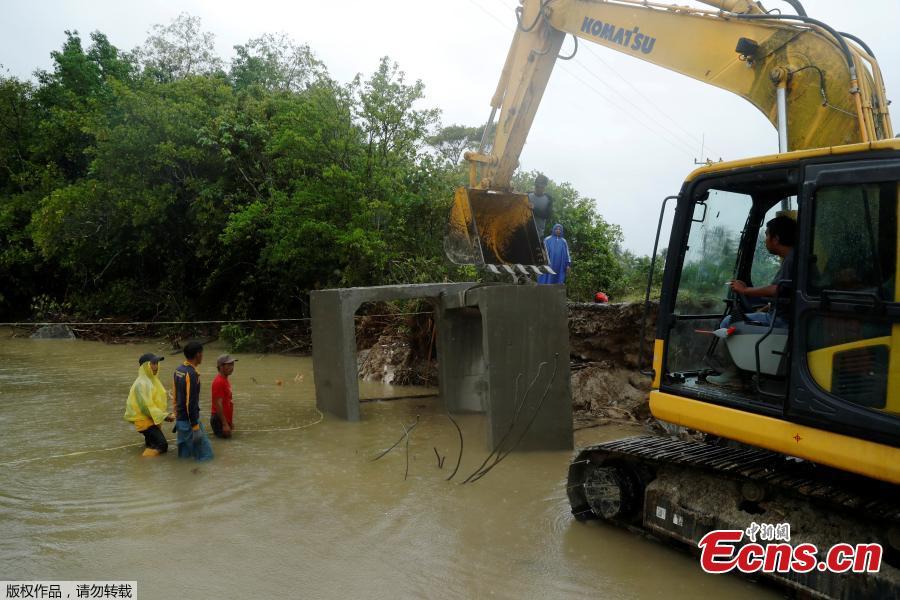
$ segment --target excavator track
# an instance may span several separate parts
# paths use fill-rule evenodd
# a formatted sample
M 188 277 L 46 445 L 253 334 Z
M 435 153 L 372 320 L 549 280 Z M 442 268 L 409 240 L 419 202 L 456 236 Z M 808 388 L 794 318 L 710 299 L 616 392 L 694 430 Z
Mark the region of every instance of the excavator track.
M 745 529 L 753 523 L 790 524 L 791 544 L 814 542 L 822 553 L 836 543 L 880 543 L 884 550 L 880 573 L 838 574 L 827 572 L 764 574 L 778 584 L 819 598 L 877 598 L 900 597 L 900 574 L 897 543 L 900 532 L 900 492 L 897 487 L 757 448 L 686 441 L 646 434 L 582 448 L 569 466 L 567 491 L 573 515 L 579 522 L 598 519 L 681 543 L 698 552 L 697 544 L 708 532 L 718 529 Z

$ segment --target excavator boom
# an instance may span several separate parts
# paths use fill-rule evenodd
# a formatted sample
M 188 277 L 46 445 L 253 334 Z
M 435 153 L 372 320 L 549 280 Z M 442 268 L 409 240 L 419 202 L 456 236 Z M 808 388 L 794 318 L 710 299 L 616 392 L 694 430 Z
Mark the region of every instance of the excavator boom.
M 532 265 L 545 265 L 542 250 L 533 248 L 533 238 L 542 239 L 544 232 L 522 232 L 521 227 L 530 228 L 527 196 L 511 191 L 511 179 L 566 34 L 598 44 L 735 93 L 757 107 L 779 129 L 779 152 L 872 141 L 891 137 L 892 132 L 881 73 L 872 52 L 859 40 L 805 15 L 798 2 L 792 2 L 802 15 L 767 14 L 759 3 L 748 0 L 703 0 L 715 10 L 675 6 L 635 0 L 522 0 L 517 14 L 517 27 L 491 105 L 491 113 L 485 131 L 489 131 L 498 112 L 494 141 L 488 151 L 485 139 L 477 152 L 468 152 L 469 189 L 489 190 L 490 196 L 457 194 L 445 248 L 452 262 L 518 269 L 521 257 L 531 257 Z M 487 197 L 511 208 L 508 214 L 484 208 Z M 483 240 L 490 239 L 496 252 L 483 252 Z M 477 215 L 489 212 L 490 219 L 481 224 Z
M 877 61 L 860 44 L 815 19 L 800 15 L 769 15 L 762 12 L 758 3 L 735 0 L 709 0 L 705 3 L 721 9 L 714 11 L 631 0 L 523 0 L 518 25 L 492 102 L 492 113 L 500 112 L 495 139 L 489 154 L 469 153 L 466 160 L 481 166 L 481 178 L 469 185 L 506 191 L 566 33 L 598 44 L 735 93 L 757 107 L 776 127 L 782 125 L 787 132 L 787 144 L 780 152 L 885 139 L 892 136 L 883 83 Z M 779 123 L 778 89 L 784 90 L 785 123 Z

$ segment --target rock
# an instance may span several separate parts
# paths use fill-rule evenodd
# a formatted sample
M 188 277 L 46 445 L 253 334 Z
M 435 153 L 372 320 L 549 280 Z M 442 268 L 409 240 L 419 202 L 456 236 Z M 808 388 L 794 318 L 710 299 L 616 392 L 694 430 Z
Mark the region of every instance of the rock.
M 616 365 L 609 361 L 602 361 L 572 372 L 571 381 L 573 408 L 577 411 L 585 411 L 594 415 L 612 418 L 642 420 L 649 411 L 645 408 L 650 385 L 649 377 L 642 381 L 634 376 L 633 371 Z
M 368 350 L 358 353 L 358 376 L 362 379 L 368 381 L 379 381 L 386 384 L 401 385 L 435 385 L 437 381 L 437 368 L 433 362 L 423 360 L 415 355 L 409 341 L 405 335 L 394 332 L 385 332 L 378 339 L 377 343 Z
M 54 324 L 41 327 L 30 336 L 31 339 L 75 339 L 76 337 L 72 331 L 68 326 L 61 324 Z
M 386 384 L 394 383 L 398 372 L 410 361 L 410 344 L 403 336 L 390 333 L 383 333 L 369 350 L 360 365 L 358 374 L 361 379 L 368 381 L 379 381 Z

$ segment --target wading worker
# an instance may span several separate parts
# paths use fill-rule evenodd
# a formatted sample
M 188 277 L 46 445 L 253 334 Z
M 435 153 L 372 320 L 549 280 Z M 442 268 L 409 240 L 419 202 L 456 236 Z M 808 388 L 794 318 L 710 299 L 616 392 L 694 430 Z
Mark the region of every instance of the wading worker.
M 534 179 L 534 191 L 529 193 L 528 197 L 533 213 L 533 217 L 539 238 L 544 236 L 546 224 L 552 215 L 552 197 L 545 192 L 548 182 L 548 178 L 541 173 Z
M 571 265 L 571 258 L 567 242 L 563 236 L 563 227 L 560 223 L 553 226 L 552 234 L 546 237 L 544 241 L 545 248 L 548 256 L 548 264 L 555 274 L 543 274 L 538 277 L 538 284 L 564 284 Z
M 126 403 L 124 419 L 134 424 L 136 430 L 144 436 L 146 444 L 143 456 L 152 457 L 167 452 L 168 443 L 160 427 L 160 423 L 174 420 L 174 416 L 168 412 L 168 399 L 164 388 L 158 377 L 159 362 L 165 358 L 148 352 L 139 357 L 139 368 L 138 375 L 131 387 Z
M 203 347 L 199 342 L 191 341 L 185 345 L 183 352 L 186 360 L 174 372 L 177 442 L 179 458 L 193 458 L 200 461 L 208 460 L 214 458 L 210 443 L 201 426 L 199 405 L 200 389 L 199 373 L 196 368 L 202 363 L 203 353 Z
M 217 367 L 218 373 L 212 382 L 211 391 L 212 402 L 210 424 L 215 435 L 220 438 L 230 438 L 234 429 L 233 420 L 233 406 L 231 385 L 228 378 L 233 372 L 236 359 L 227 354 L 222 354 L 217 359 Z

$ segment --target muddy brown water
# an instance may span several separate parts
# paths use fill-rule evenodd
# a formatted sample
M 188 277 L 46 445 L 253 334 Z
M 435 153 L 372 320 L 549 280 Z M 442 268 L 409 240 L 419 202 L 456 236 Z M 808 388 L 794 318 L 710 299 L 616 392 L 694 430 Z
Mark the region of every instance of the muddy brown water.
M 695 558 L 672 548 L 599 523 L 581 524 L 572 519 L 564 491 L 569 452 L 514 454 L 474 485 L 459 485 L 485 458 L 485 423 L 479 415 L 459 418 L 464 435 L 463 461 L 454 482 L 445 481 L 458 459 L 458 437 L 437 398 L 364 403 L 361 423 L 347 423 L 316 412 L 311 358 L 239 355 L 234 375 L 236 435 L 231 441 L 213 440 L 215 460 L 202 464 L 176 459 L 174 453 L 147 460 L 140 456 L 142 439 L 122 418 L 126 394 L 137 372 L 137 357 L 145 351 L 170 352 L 162 343 L 110 346 L 94 342 L 19 339 L 0 332 L 0 580 L 137 580 L 139 597 L 308 598 L 758 598 L 772 593 L 738 577 L 704 575 Z M 578 445 L 640 433 L 639 428 L 605 427 L 576 432 Z M 213 346 L 206 350 L 201 410 L 206 420 L 215 357 L 223 349 Z M 410 395 L 424 390 L 362 383 L 362 397 Z M 398 440 L 418 415 L 420 422 L 410 436 L 408 467 L 405 443 L 374 463 L 371 459 Z M 160 366 L 166 386 L 180 357 L 170 355 Z M 446 459 L 439 469 L 434 449 Z

